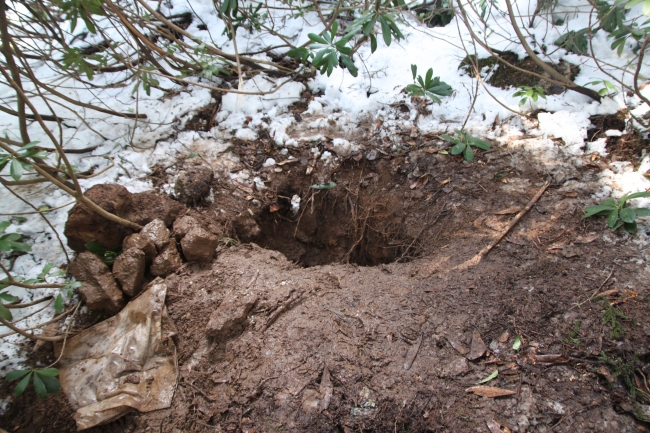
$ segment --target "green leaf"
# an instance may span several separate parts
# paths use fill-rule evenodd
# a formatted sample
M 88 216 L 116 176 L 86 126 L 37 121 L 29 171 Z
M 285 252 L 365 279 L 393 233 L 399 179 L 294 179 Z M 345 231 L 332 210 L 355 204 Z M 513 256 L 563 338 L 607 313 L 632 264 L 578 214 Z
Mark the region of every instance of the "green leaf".
M 613 207 L 617 207 L 618 205 L 618 201 L 613 198 L 608 198 L 601 203 L 601 205 L 605 205 Z
M 650 209 L 646 208 L 635 208 L 636 215 L 639 216 L 645 217 L 646 216 L 650 216 Z
M 417 73 L 417 65 L 413 64 L 411 64 L 411 68 L 413 79 L 414 80 L 416 79 Z
M 8 226 L 9 227 L 12 223 L 9 221 L 4 221 L 0 222 L 0 234 L 4 232 Z
M 632 234 L 636 233 L 637 229 L 637 224 L 635 220 L 634 222 L 630 223 L 623 223 L 624 227 L 624 228 L 627 232 Z
M 645 0 L 630 0 L 629 2 L 625 4 L 624 8 L 626 9 L 630 9 L 644 1 Z
M 429 68 L 426 74 L 425 83 L 427 88 L 431 86 L 428 85 L 430 85 L 433 75 L 433 69 L 431 68 Z
M 462 142 L 457 142 L 457 144 L 451 148 L 450 152 L 452 155 L 456 155 L 460 154 L 465 150 L 466 144 Z
M 358 75 L 358 70 L 355 65 L 351 58 L 346 55 L 341 55 L 341 60 L 342 62 L 349 71 L 352 76 L 357 77 Z
M 464 155 L 464 159 L 469 162 L 473 162 L 475 154 L 474 153 L 471 146 L 467 145 L 465 148 Z
M 22 177 L 23 172 L 23 168 L 19 161 L 16 159 L 12 159 L 10 166 L 10 174 L 13 179 L 17 181 Z
M 621 220 L 625 223 L 632 223 L 635 221 L 636 215 L 635 210 L 632 208 L 625 208 L 620 211 L 619 216 Z
M 477 384 L 481 384 L 486 383 L 494 379 L 498 376 L 498 369 L 495 369 L 492 373 L 485 378 L 475 383 Z
M 32 371 L 30 370 L 16 370 L 9 372 L 4 378 L 8 381 L 14 381 L 20 379 Z
M 47 396 L 47 390 L 41 378 L 38 374 L 34 374 L 34 379 L 33 381 L 36 394 L 42 399 L 45 399 Z
M 458 140 L 455 138 L 448 135 L 443 135 L 439 136 L 446 141 L 454 143 L 458 143 Z
M 650 197 L 650 192 L 638 192 L 628 195 L 624 196 L 625 198 L 626 199 L 621 198 L 620 201 L 623 205 L 626 201 L 637 198 L 645 198 Z
M 59 381 L 56 377 L 52 377 L 44 376 L 40 375 L 40 378 L 43 382 L 45 386 L 46 390 L 48 394 L 53 394 L 57 393 L 61 391 L 61 385 Z M 35 373 L 38 374 L 38 371 Z
M 474 137 L 471 137 L 469 140 L 470 144 L 474 146 L 483 150 L 488 150 L 491 148 L 490 147 L 489 143 Z
M 29 143 L 18 149 L 18 152 L 23 151 L 30 149 L 40 143 L 40 141 L 33 141 Z
M 391 35 L 390 27 L 385 17 L 381 16 L 379 19 L 381 26 L 383 39 L 387 46 L 390 46 L 391 42 L 392 42 Z
M 5 292 L 1 293 L 0 294 L 0 299 L 4 300 L 11 303 L 12 302 L 16 302 L 20 299 L 18 297 L 11 295 Z
M 521 336 L 517 336 L 513 344 L 512 349 L 516 351 L 519 351 L 522 345 L 522 341 Z
M 9 309 L 8 309 L 2 304 L 0 304 L 0 318 L 9 321 L 13 320 L 13 317 Z
M 56 313 L 61 313 L 63 310 L 63 305 L 64 307 L 63 300 L 61 293 L 59 293 L 56 298 L 54 305 L 54 306 Z
M 18 384 L 15 389 L 14 392 L 15 395 L 18 396 L 22 395 L 26 389 L 29 383 L 32 374 L 31 370 Z
M 328 42 L 322 37 L 318 35 L 313 33 L 309 33 L 308 36 L 308 38 L 314 42 L 319 43 L 324 45 L 328 45 Z
M 614 230 L 617 228 L 616 224 L 619 220 L 619 218 L 618 209 L 614 209 L 610 214 L 608 218 L 607 223 L 610 228 L 610 229 Z
M 602 204 L 601 205 L 589 206 L 584 209 L 586 213 L 581 217 L 584 219 L 596 215 L 600 215 L 609 213 L 617 208 L 615 206 Z
M 103 256 L 106 251 L 106 249 L 102 246 L 96 242 L 92 241 L 94 242 L 89 242 L 85 244 L 85 248 L 89 251 L 93 253 L 98 255 Z
M 322 184 L 315 184 L 310 187 L 310 188 L 318 190 L 329 190 L 333 189 L 336 185 L 336 183 L 332 181 L 328 182 L 330 183 Z
M 370 34 L 371 49 L 371 53 L 374 53 L 377 49 L 377 40 L 375 35 L 374 34 Z
M 40 375 L 42 376 L 53 377 L 57 376 L 61 373 L 58 369 L 54 368 L 43 368 L 45 369 L 41 369 L 35 370 L 35 373 Z
M 339 25 L 338 22 L 339 21 L 334 21 L 331 28 L 331 35 L 332 39 L 334 38 L 338 30 Z

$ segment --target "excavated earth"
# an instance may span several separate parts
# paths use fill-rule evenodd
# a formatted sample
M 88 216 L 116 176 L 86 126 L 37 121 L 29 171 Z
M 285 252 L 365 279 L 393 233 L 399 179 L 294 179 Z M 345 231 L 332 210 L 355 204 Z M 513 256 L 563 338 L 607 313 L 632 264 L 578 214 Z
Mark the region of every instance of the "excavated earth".
M 607 162 L 590 159 L 572 174 L 581 182 L 566 182 L 522 151 L 496 147 L 470 164 L 428 149 L 402 153 L 378 152 L 371 161 L 365 156 L 306 172 L 315 160 L 307 152 L 291 151 L 296 162 L 261 168 L 267 157 L 287 160 L 259 142 L 235 147 L 243 164 L 265 173 L 263 191 L 225 181 L 217 172 L 211 184 L 214 201 L 196 202 L 187 211 L 221 240 L 216 259 L 208 264 L 187 263 L 165 279 L 168 289 L 166 307 L 176 326 L 179 377 L 171 408 L 144 414 L 134 413 L 88 432 L 510 432 L 646 432 L 645 424 L 639 421 L 650 361 L 647 269 L 642 242 L 623 233 L 610 234 L 601 219 L 581 220 L 582 210 L 597 185 L 598 168 Z M 62 393 L 40 401 L 31 389 L 19 398 L 9 397 L 13 386 L 3 383 L 0 397 L 13 399 L 0 422 L 10 432 L 76 432 L 71 409 Z M 460 271 L 453 268 L 471 258 L 500 233 L 548 179 L 551 184 L 536 204 L 478 265 Z M 466 391 L 497 370 L 499 376 L 484 384 L 513 392 L 494 399 Z M 616 320 L 624 332 L 614 339 L 612 323 L 603 320 L 613 307 L 625 315 Z M 45 345 L 32 354 L 34 363 L 52 360 L 52 348 Z M 100 319 L 91 314 L 81 317 L 80 329 Z M 336 182 L 334 189 L 310 189 L 310 185 Z M 166 183 L 166 171 L 160 170 L 153 183 Z M 302 199 L 297 213 L 290 205 L 295 194 Z M 186 159 L 186 168 L 203 162 Z M 522 340 L 519 350 L 512 349 L 518 336 Z M 222 324 L 215 332 L 214 319 Z

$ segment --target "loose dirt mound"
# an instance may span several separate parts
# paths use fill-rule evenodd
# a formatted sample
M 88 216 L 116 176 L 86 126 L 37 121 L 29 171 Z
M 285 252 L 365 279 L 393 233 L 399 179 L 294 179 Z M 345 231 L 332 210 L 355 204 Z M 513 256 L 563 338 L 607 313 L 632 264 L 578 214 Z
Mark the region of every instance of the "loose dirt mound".
M 228 236 L 250 236 L 273 252 L 254 243 L 227 248 L 227 241 L 212 264 L 188 264 L 165 280 L 168 286 L 167 308 L 176 326 L 180 378 L 171 408 L 147 414 L 132 414 L 112 424 L 88 430 L 95 432 L 230 432 L 485 431 L 503 424 L 513 431 L 632 432 L 641 428 L 629 413 L 639 411 L 619 379 L 635 380 L 635 369 L 625 365 L 635 358 L 639 381 L 648 362 L 647 271 L 642 268 L 642 252 L 633 242 L 604 233 L 603 221 L 580 220 L 585 190 L 552 186 L 516 228 L 478 266 L 463 271 L 443 272 L 472 257 L 497 234 L 533 195 L 546 178 L 532 169 L 522 173 L 512 166 L 506 151 L 497 150 L 473 165 L 423 152 L 362 162 L 347 162 L 316 179 L 304 176 L 304 165 L 269 176 L 266 190 L 259 192 L 215 186 L 215 207 L 194 212 Z M 12 404 L 0 422 L 9 431 L 75 431 L 70 410 L 61 394 L 40 402 L 31 390 Z M 488 399 L 465 391 L 498 369 L 498 377 L 484 384 L 514 392 L 509 396 Z M 628 320 L 603 322 L 611 307 L 621 310 Z M 302 197 L 301 211 L 294 215 L 289 202 L 294 194 Z M 334 190 L 312 190 L 310 184 L 336 182 Z M 518 335 L 523 340 L 519 351 L 512 348 Z M 624 333 L 613 339 L 614 322 Z M 237 218 L 251 218 L 237 229 Z M 611 290 L 600 301 L 592 296 Z M 45 349 L 34 355 L 45 362 Z M 589 168 L 585 168 L 581 178 L 590 179 Z M 11 393 L 6 384 L 1 395 Z

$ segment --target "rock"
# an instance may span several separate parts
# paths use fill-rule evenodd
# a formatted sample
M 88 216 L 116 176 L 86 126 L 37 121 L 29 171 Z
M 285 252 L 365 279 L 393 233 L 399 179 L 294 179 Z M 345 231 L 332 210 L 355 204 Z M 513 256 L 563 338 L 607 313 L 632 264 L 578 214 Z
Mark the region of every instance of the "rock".
M 483 356 L 487 350 L 487 346 L 482 339 L 479 332 L 477 330 L 473 330 L 470 354 L 468 357 L 469 360 L 475 360 Z
M 218 243 L 218 238 L 200 227 L 195 227 L 188 232 L 183 238 L 181 242 L 182 251 L 185 257 L 188 261 L 209 262 L 213 259 Z
M 175 193 L 179 201 L 188 205 L 192 205 L 197 203 L 204 199 L 210 192 L 211 183 L 214 177 L 212 169 L 205 166 L 195 166 L 180 172 L 175 184 Z
M 84 195 L 105 210 L 119 217 L 143 226 L 158 218 L 162 220 L 169 227 L 179 215 L 186 210 L 185 206 L 164 195 L 151 191 L 134 194 L 129 193 L 127 189 L 120 185 L 112 184 L 104 184 L 91 187 Z M 64 232 L 68 240 L 68 246 L 78 252 L 85 251 L 85 243 L 90 242 L 96 242 L 107 249 L 113 249 L 121 245 L 124 238 L 133 232 L 133 231 L 117 223 L 108 220 L 96 214 L 82 204 L 77 203 L 70 211 Z
M 133 297 L 141 292 L 146 263 L 146 254 L 140 249 L 134 247 L 127 250 L 117 257 L 113 265 L 113 274 L 121 286 L 123 292 L 127 295 Z
M 168 228 L 187 208 L 183 205 L 165 195 L 157 193 L 153 191 L 145 191 L 147 192 L 137 193 L 132 195 L 133 205 L 127 219 L 143 226 L 151 222 L 156 219 L 161 219 Z
M 81 203 L 77 203 L 69 212 L 64 232 L 68 240 L 68 244 L 74 251 L 79 252 L 85 251 L 85 244 L 89 242 L 95 242 L 107 249 L 113 249 L 121 245 L 123 238 L 133 232 L 130 229 L 101 217 Z M 132 196 L 124 186 L 113 184 L 100 184 L 89 188 L 84 195 L 105 210 L 124 219 L 133 206 Z
M 79 281 L 85 283 L 79 288 L 79 292 L 90 310 L 105 311 L 111 314 L 115 314 L 121 310 L 125 304 L 124 298 L 114 278 L 106 264 L 103 263 L 99 257 L 89 252 L 81 252 L 69 266 L 69 272 Z
M 144 226 L 139 235 L 148 239 L 154 244 L 156 248 L 159 252 L 169 243 L 170 239 L 170 232 L 167 228 L 163 220 L 157 219 Z
M 122 245 L 122 250 L 126 251 L 132 248 L 136 248 L 144 252 L 146 258 L 146 262 L 149 263 L 154 259 L 157 253 L 156 247 L 152 240 L 146 236 L 142 236 L 138 233 L 135 233 L 125 238 Z
M 465 373 L 469 371 L 469 366 L 467 360 L 464 358 L 459 358 L 448 365 L 443 371 L 441 375 L 443 377 L 454 377 Z
M 150 268 L 151 275 L 164 277 L 176 271 L 182 266 L 182 262 L 175 240 L 171 239 L 154 260 Z
M 247 294 L 243 296 L 237 296 L 231 293 L 230 297 L 226 298 L 212 314 L 208 323 L 206 332 L 208 336 L 214 339 L 218 342 L 223 342 L 240 334 L 244 331 L 249 313 L 257 301 L 256 295 L 252 294 Z
M 194 218 L 190 216 L 184 216 L 174 221 L 172 233 L 178 242 L 189 232 L 194 228 L 201 228 L 200 223 Z
M 260 236 L 262 232 L 260 228 L 257 224 L 255 220 L 249 215 L 240 215 L 233 221 L 234 225 L 237 235 L 242 242 L 252 242 Z

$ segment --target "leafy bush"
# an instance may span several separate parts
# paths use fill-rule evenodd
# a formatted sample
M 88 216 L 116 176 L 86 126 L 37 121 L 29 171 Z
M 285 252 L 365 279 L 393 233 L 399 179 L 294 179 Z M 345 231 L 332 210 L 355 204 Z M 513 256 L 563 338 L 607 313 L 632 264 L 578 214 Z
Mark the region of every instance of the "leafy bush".
M 23 394 L 30 382 L 30 379 L 33 378 L 33 383 L 36 394 L 42 399 L 46 398 L 48 394 L 60 393 L 61 387 L 59 380 L 55 377 L 59 375 L 59 370 L 55 368 L 44 368 L 42 369 L 20 370 L 16 370 L 9 372 L 6 376 L 6 380 L 10 381 L 14 381 L 22 378 L 14 390 L 14 395 L 19 396 Z
M 535 103 L 539 97 L 546 99 L 545 90 L 538 86 L 519 86 L 518 88 L 519 90 L 512 95 L 515 97 L 522 97 L 519 103 L 519 106 L 523 106 L 526 102 L 531 100 Z
M 427 96 L 433 101 L 439 104 L 441 103 L 441 99 L 436 95 L 443 96 L 450 96 L 453 92 L 453 88 L 445 82 L 441 81 L 439 76 L 433 78 L 433 69 L 429 68 L 424 79 L 421 75 L 417 75 L 417 66 L 412 63 L 411 67 L 414 83 L 407 86 L 405 90 L 411 96 Z
M 635 233 L 637 229 L 636 216 L 650 216 L 650 209 L 646 208 L 638 208 L 628 207 L 628 201 L 637 198 L 650 197 L 650 192 L 636 192 L 638 193 L 626 194 L 619 199 L 609 198 L 604 201 L 599 205 L 585 207 L 585 213 L 582 218 L 586 218 L 594 216 L 603 216 L 608 215 L 607 223 L 609 228 L 614 231 L 623 226 L 626 231 L 630 233 Z
M 462 154 L 464 159 L 469 162 L 473 162 L 475 153 L 472 147 L 476 147 L 485 150 L 490 150 L 490 144 L 475 137 L 474 137 L 468 133 L 460 130 L 455 130 L 457 136 L 453 137 L 446 135 L 441 135 L 442 138 L 454 144 L 450 151 L 451 155 L 458 155 Z

